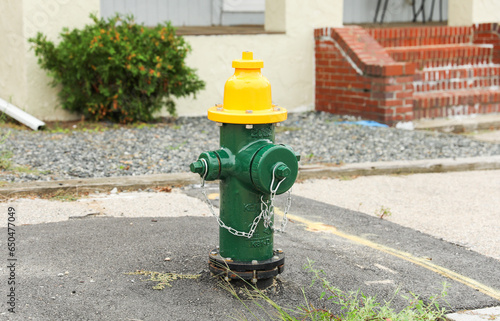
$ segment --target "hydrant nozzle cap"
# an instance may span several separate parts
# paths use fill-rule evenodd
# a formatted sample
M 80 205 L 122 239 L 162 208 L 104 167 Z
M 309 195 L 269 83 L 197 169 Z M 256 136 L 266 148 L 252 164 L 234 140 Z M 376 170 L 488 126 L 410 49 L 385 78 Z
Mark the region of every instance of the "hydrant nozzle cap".
M 242 53 L 242 59 L 234 60 L 233 59 L 232 66 L 233 68 L 246 69 L 258 69 L 263 68 L 264 64 L 262 60 L 254 60 L 253 57 L 253 52 L 247 51 L 246 51 Z
M 206 170 L 204 165 L 202 161 L 198 160 L 190 164 L 190 168 L 191 172 L 200 174 L 200 175 L 204 173 Z

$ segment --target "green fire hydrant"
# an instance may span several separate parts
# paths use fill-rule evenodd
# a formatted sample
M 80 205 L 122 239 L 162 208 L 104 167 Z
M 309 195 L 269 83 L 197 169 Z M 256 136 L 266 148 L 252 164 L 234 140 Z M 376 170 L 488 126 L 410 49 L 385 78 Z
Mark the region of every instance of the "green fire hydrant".
M 232 62 L 235 74 L 225 83 L 223 104 L 214 106 L 208 110 L 208 118 L 220 125 L 220 150 L 204 152 L 190 166 L 191 171 L 200 174 L 204 181 L 220 180 L 219 247 L 209 253 L 209 266 L 212 273 L 225 276 L 226 280 L 239 278 L 256 282 L 261 279 L 268 279 L 282 272 L 284 268 L 284 251 L 273 249 L 273 233 L 279 229 L 274 227 L 274 200 L 275 196 L 289 191 L 297 178 L 299 155 L 286 145 L 274 143 L 276 124 L 287 119 L 287 110 L 272 104 L 270 82 L 260 73 L 263 66 L 263 60 L 253 60 L 253 52 L 243 52 L 243 58 Z M 286 217 L 282 224 L 282 231 L 286 222 Z

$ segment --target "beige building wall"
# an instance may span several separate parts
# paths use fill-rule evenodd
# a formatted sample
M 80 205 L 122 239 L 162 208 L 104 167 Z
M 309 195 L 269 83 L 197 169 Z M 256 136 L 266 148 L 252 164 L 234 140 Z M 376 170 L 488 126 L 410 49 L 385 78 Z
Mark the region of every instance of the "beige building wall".
M 266 0 L 267 13 L 266 26 L 268 30 L 285 32 L 281 34 L 203 36 L 185 36 L 186 40 L 191 44 L 193 50 L 187 58 L 187 64 L 192 67 L 198 69 L 198 74 L 207 84 L 205 89 L 194 98 L 185 98 L 177 100 L 177 109 L 179 116 L 206 115 L 207 109 L 214 104 L 222 102 L 224 83 L 235 72 L 231 67 L 232 60 L 241 58 L 242 51 L 253 51 L 255 59 L 264 59 L 263 74 L 270 80 L 274 102 L 290 110 L 313 109 L 314 95 L 314 40 L 313 31 L 315 27 L 342 26 L 343 0 Z M 35 56 L 27 40 L 39 31 L 47 35 L 50 40 L 56 40 L 63 27 L 74 28 L 90 23 L 89 12 L 99 12 L 100 0 L 0 0 L 0 11 L 4 17 L 0 21 L 0 31 L 8 30 L 7 37 L 0 37 L 1 48 L 7 48 L 0 57 L 0 98 L 10 101 L 16 106 L 43 120 L 65 120 L 76 119 L 80 116 L 64 112 L 58 105 L 57 88 L 52 88 L 49 84 L 51 80 L 39 67 Z
M 0 38 L 0 48 L 5 48 L 0 57 L 0 97 L 38 118 L 45 120 L 66 120 L 79 118 L 67 112 L 58 107 L 57 89 L 50 86 L 51 79 L 47 76 L 45 71 L 38 66 L 37 59 L 28 41 L 29 37 L 34 37 L 38 32 L 42 32 L 51 40 L 56 41 L 63 27 L 73 28 L 81 27 L 90 22 L 89 13 L 94 12 L 99 14 L 99 0 L 5 0 L 0 2 L 0 11 L 2 15 L 0 29 L 5 36 Z
M 479 23 L 500 22 L 500 0 L 449 0 L 448 5 L 448 25 L 453 26 L 468 26 Z
M 22 6 L 22 1 L 8 0 L 10 1 L 0 1 L 0 10 L 2 17 L 0 20 L 0 47 L 2 51 L 0 55 L 0 98 L 13 103 L 17 103 L 22 102 L 21 97 L 25 97 L 25 74 L 26 67 L 24 53 L 25 46 L 23 41 Z

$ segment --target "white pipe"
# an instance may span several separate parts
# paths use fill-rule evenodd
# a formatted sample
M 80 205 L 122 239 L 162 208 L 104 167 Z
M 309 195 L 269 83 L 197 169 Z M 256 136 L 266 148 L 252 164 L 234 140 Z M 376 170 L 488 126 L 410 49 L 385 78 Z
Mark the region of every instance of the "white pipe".
M 45 123 L 25 112 L 15 106 L 4 100 L 0 98 L 0 111 L 6 113 L 6 114 L 20 122 L 34 130 L 38 130 L 40 127 L 44 127 Z

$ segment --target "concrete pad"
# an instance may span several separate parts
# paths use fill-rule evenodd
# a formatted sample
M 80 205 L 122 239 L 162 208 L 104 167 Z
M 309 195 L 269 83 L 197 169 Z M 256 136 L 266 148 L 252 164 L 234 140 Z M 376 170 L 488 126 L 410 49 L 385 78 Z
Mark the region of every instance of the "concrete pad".
M 381 216 L 385 209 L 387 214 L 384 219 L 446 240 L 500 260 L 500 187 L 500 170 L 482 171 L 383 176 L 369 176 L 353 178 L 317 180 L 310 180 L 294 185 L 292 194 L 305 197 L 377 217 Z
M 484 309 L 470 310 L 459 311 L 459 312 L 447 315 L 447 319 L 450 321 L 475 321 L 496 320 L 500 320 L 500 306 L 495 307 L 485 308 Z
M 477 130 L 485 130 L 500 129 L 500 115 L 496 114 L 477 114 L 471 115 L 457 116 L 448 118 L 426 119 L 422 119 L 414 121 L 415 129 L 423 129 L 436 130 L 444 132 L 469 132 Z
M 6 212 L 7 205 L 19 210 L 17 221 L 18 225 L 36 224 L 65 221 L 69 219 L 79 219 L 93 216 L 110 217 L 152 217 L 205 216 L 210 215 L 208 208 L 201 200 L 189 197 L 176 188 L 170 193 L 161 192 L 157 193 L 137 192 L 110 194 L 105 193 L 95 194 L 70 202 L 65 202 L 41 199 L 30 199 L 26 198 L 14 199 L 6 203 L 0 203 L 0 210 Z M 7 227 L 7 220 L 0 220 L 0 227 Z
M 481 141 L 494 142 L 500 143 L 500 130 L 495 130 L 497 131 L 480 132 L 476 134 L 472 134 L 470 137 Z
M 108 192 L 117 187 L 120 191 L 127 190 L 131 191 L 141 189 L 168 186 L 180 186 L 190 184 L 195 184 L 200 182 L 200 178 L 198 174 L 188 173 L 171 173 L 167 174 L 160 174 L 132 176 L 107 177 L 83 179 L 76 179 L 56 181 L 38 181 L 23 183 L 17 183 L 7 184 L 0 187 L 0 193 L 1 199 L 5 199 L 22 196 L 44 195 L 64 191 L 75 193 L 80 193 L 87 192 L 94 193 L 95 191 L 104 192 Z

